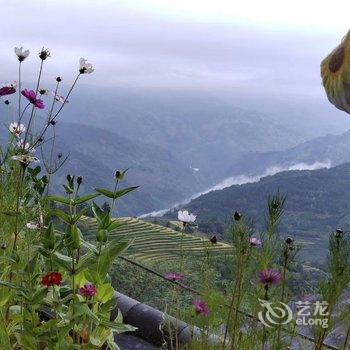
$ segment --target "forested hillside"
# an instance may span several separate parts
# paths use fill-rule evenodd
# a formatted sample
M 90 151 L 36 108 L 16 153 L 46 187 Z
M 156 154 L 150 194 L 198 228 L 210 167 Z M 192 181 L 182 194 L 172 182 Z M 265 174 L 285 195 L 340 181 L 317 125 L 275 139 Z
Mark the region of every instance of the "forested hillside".
M 299 240 L 303 241 L 312 246 L 314 259 L 326 255 L 325 247 L 327 243 L 329 232 L 339 227 L 348 230 L 350 226 L 350 162 L 333 168 L 309 171 L 289 171 L 262 178 L 259 182 L 242 185 L 237 185 L 221 190 L 208 193 L 190 202 L 186 207 L 190 211 L 198 214 L 199 227 L 203 230 L 209 232 L 215 232 L 220 231 L 225 238 L 225 231 L 233 212 L 237 210 L 253 220 L 254 226 L 258 231 L 264 228 L 265 223 L 263 214 L 266 210 L 267 198 L 278 191 L 287 196 L 285 211 L 281 224 L 281 229 L 283 233 L 294 236 Z

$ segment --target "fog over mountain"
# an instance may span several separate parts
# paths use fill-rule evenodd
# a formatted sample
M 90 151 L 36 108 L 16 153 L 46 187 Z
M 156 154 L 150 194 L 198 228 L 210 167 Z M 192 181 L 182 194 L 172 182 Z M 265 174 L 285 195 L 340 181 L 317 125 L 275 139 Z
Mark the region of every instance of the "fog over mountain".
M 307 3 L 300 1 L 279 3 L 275 1 L 234 3 L 228 0 L 182 1 L 136 0 L 106 1 L 54 1 L 34 0 L 29 3 L 16 0 L 2 4 L 2 30 L 7 34 L 0 39 L 0 82 L 17 80 L 18 69 L 13 50 L 14 45 L 31 49 L 30 57 L 23 64 L 22 78 L 24 87 L 35 88 L 35 77 L 28 72 L 38 72 L 39 62 L 37 54 L 43 45 L 53 53 L 44 64 L 41 86 L 52 88 L 58 75 L 63 78 L 61 94 L 65 96 L 78 71 L 78 59 L 85 56 L 93 63 L 95 70 L 92 75 L 82 75 L 60 118 L 59 123 L 74 123 L 76 130 L 63 124 L 64 135 L 60 135 L 64 150 L 77 160 L 74 167 L 66 171 L 86 172 L 88 177 L 106 183 L 105 175 L 115 167 L 130 167 L 131 183 L 141 186 L 141 195 L 131 194 L 122 213 L 130 215 L 160 210 L 217 186 L 258 179 L 264 175 L 291 168 L 297 164 L 300 168 L 321 167 L 334 159 L 311 157 L 303 159 L 293 156 L 293 148 L 307 141 L 328 134 L 340 134 L 350 128 L 350 119 L 328 103 L 322 88 L 319 73 L 319 64 L 346 32 L 349 19 L 340 13 L 336 20 L 329 17 L 328 11 L 313 0 Z M 102 179 L 98 177 L 97 170 L 105 169 Z M 92 160 L 88 164 L 81 162 L 80 157 Z

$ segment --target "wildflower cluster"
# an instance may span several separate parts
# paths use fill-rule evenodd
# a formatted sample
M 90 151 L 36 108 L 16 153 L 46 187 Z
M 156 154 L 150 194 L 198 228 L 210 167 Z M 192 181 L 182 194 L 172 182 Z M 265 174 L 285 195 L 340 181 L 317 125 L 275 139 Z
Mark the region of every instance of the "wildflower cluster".
M 112 219 L 112 210 L 104 213 L 93 200 L 100 195 L 112 201 L 112 209 L 116 200 L 137 187 L 118 190 L 97 189 L 93 194 L 82 195 L 83 177 L 67 175 L 67 182 L 63 185 L 67 196 L 55 196 L 50 193 L 50 185 L 56 172 L 64 163 L 67 158 L 60 153 L 55 161 L 52 156 L 47 159 L 44 154 L 53 154 L 55 133 L 53 131 L 58 119 L 74 89 L 80 76 L 92 73 L 95 69 L 82 57 L 79 62 L 75 80 L 64 97 L 61 91 L 62 77 L 55 78 L 56 86 L 53 92 L 42 86 L 41 76 L 51 52 L 44 48 L 37 55 L 40 66 L 39 73 L 34 88 L 22 87 L 21 75 L 31 51 L 16 47 L 15 54 L 19 63 L 17 81 L 0 85 L 0 100 L 8 106 L 9 116 L 7 127 L 9 134 L 8 141 L 0 146 L 0 187 L 1 257 L 0 262 L 1 280 L 0 326 L 1 330 L 0 349 L 50 349 L 115 348 L 114 335 L 120 332 L 134 330 L 131 326 L 125 325 L 119 320 L 110 320 L 110 314 L 116 303 L 115 292 L 107 276 L 111 265 L 119 253 L 128 247 L 128 242 L 118 242 L 109 239 L 109 232 L 118 226 L 118 222 Z M 99 224 L 96 232 L 95 241 L 85 241 L 81 231 L 81 222 L 90 206 Z

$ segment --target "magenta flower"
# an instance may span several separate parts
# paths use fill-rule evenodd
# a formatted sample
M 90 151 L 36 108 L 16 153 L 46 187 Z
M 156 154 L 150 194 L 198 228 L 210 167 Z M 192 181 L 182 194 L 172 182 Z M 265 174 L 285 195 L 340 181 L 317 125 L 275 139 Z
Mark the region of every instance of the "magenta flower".
M 257 246 L 261 245 L 261 240 L 257 238 L 253 237 L 251 238 L 250 239 L 250 245 L 253 246 Z
M 8 85 L 10 86 L 4 86 L 0 88 L 0 96 L 3 96 L 13 94 L 16 92 L 16 88 L 12 85 Z
M 265 269 L 259 272 L 259 279 L 262 284 L 269 285 L 279 284 L 282 280 L 282 275 L 280 271 L 275 269 Z
M 96 295 L 97 293 L 97 289 L 95 285 L 91 283 L 86 283 L 84 286 L 79 289 L 80 294 L 83 296 L 88 297 L 92 297 Z
M 211 311 L 206 301 L 202 300 L 194 300 L 193 303 L 193 305 L 197 314 L 204 316 L 209 316 L 211 312 Z
M 28 90 L 26 89 L 21 91 L 21 94 L 28 99 L 28 101 L 34 105 L 36 107 L 40 109 L 44 109 L 45 106 L 42 100 L 37 98 L 36 95 L 36 93 L 32 90 Z
M 182 274 L 178 273 L 174 273 L 168 272 L 170 273 L 166 273 L 165 276 L 166 279 L 172 281 L 180 281 L 184 279 L 184 276 Z

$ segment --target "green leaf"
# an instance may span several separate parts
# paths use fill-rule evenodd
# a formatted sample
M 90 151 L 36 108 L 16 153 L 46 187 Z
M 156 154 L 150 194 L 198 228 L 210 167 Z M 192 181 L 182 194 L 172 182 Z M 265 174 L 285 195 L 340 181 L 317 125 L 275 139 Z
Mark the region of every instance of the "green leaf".
M 23 333 L 19 335 L 19 342 L 22 347 L 23 345 L 23 349 L 30 350 L 36 350 L 38 349 L 38 345 L 36 339 L 31 335 L 24 333 Z
M 0 281 L 0 286 L 4 286 L 15 290 L 25 292 L 26 290 L 25 288 L 6 281 Z
M 16 216 L 20 215 L 20 212 L 14 211 L 1 211 L 2 214 L 9 216 Z
M 117 333 L 130 332 L 135 331 L 137 328 L 130 325 L 125 324 L 121 323 L 113 322 L 105 320 L 101 320 L 99 324 L 109 328 L 110 328 L 114 331 L 119 332 Z
M 138 186 L 133 186 L 135 187 L 131 187 L 120 190 L 116 192 L 115 192 L 114 196 L 115 199 L 121 197 L 130 192 L 135 190 L 140 187 Z
M 96 194 L 92 194 L 81 197 L 75 200 L 74 203 L 76 205 L 78 205 L 88 201 L 94 198 L 95 198 L 101 194 L 99 193 L 94 193 Z
M 57 216 L 59 218 L 63 221 L 69 224 L 71 223 L 71 218 L 68 214 L 63 211 L 59 209 L 56 209 L 51 211 L 51 215 Z
M 103 283 L 111 266 L 118 254 L 119 254 L 126 249 L 130 244 L 130 242 L 120 242 L 114 241 L 109 244 L 106 249 L 105 248 L 97 259 L 97 263 L 96 270 L 101 283 Z
M 8 324 L 8 322 L 5 322 L 5 318 L 3 314 L 1 312 L 0 317 L 0 348 L 3 349 L 12 349 L 11 343 L 10 340 L 10 336 L 7 328 Z
M 105 219 L 106 215 L 109 215 L 109 213 L 105 213 L 95 202 L 93 202 L 92 207 L 92 209 L 95 219 L 100 223 Z
M 95 322 L 99 322 L 99 318 L 95 314 L 88 306 L 89 305 L 78 303 L 80 304 L 77 304 L 74 310 L 74 316 L 75 318 L 81 316 L 81 315 L 85 315 L 91 320 Z
M 114 192 L 110 191 L 106 189 L 101 188 L 97 188 L 95 189 L 98 193 L 102 194 L 107 197 L 112 199 L 116 199 L 123 196 L 128 193 L 138 188 L 140 186 L 134 186 L 136 187 L 131 187 L 127 188 Z
M 53 262 L 57 264 L 57 265 L 65 270 L 70 273 L 71 273 L 71 269 L 72 259 L 68 256 L 62 254 L 58 252 L 56 252 L 52 254 L 52 258 Z
M 50 222 L 48 227 L 47 227 L 43 233 L 42 238 L 42 243 L 45 248 L 49 250 L 53 250 L 55 246 L 55 236 L 54 227 L 52 222 Z
M 96 191 L 101 194 L 109 198 L 114 199 L 114 192 L 110 191 L 106 189 L 100 188 L 95 188 Z
M 113 299 L 115 290 L 114 289 L 110 283 L 106 283 L 99 286 L 97 295 L 96 296 L 96 300 L 101 301 L 99 302 L 105 303 Z
M 111 222 L 107 228 L 108 231 L 111 231 L 116 229 L 124 225 L 125 223 L 122 222 L 117 220 L 115 220 Z
M 48 199 L 48 200 L 56 202 L 63 204 L 68 205 L 72 204 L 72 201 L 68 198 L 61 196 L 55 196 L 51 195 L 47 197 Z

